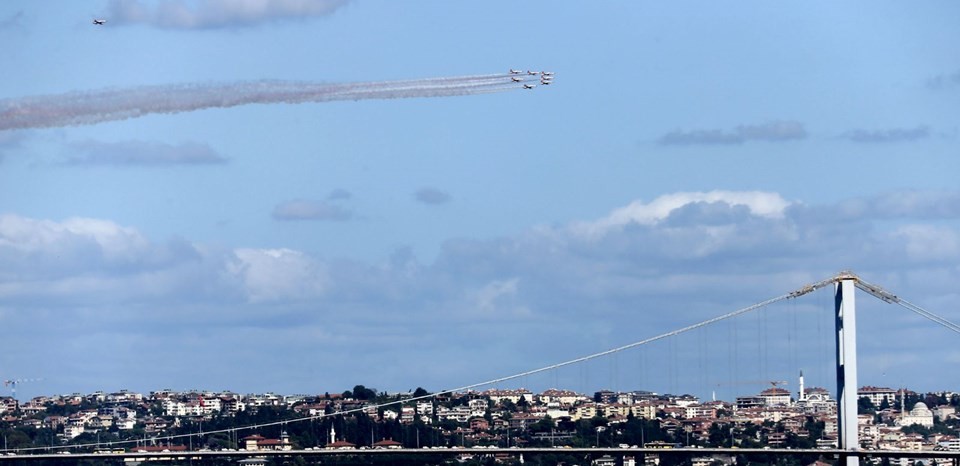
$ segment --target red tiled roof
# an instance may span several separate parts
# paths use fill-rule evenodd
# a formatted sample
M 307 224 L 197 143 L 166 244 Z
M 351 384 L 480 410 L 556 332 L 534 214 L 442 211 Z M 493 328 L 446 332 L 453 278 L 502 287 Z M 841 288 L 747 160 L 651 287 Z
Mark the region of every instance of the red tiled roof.
M 391 439 L 387 439 L 379 441 L 373 444 L 373 446 L 399 446 L 403 445 L 400 442 L 394 441 Z

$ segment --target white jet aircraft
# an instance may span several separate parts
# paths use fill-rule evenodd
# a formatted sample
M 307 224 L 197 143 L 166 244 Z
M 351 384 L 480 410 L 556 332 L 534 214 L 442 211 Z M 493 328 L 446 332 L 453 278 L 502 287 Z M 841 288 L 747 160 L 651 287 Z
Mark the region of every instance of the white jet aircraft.
M 92 24 L 97 25 L 104 25 L 107 21 L 108 20 L 102 19 L 93 19 Z
M 525 89 L 533 89 L 535 86 L 536 85 L 524 84 L 523 87 Z
M 511 80 L 518 83 L 524 81 L 520 78 L 516 77 L 511 77 Z

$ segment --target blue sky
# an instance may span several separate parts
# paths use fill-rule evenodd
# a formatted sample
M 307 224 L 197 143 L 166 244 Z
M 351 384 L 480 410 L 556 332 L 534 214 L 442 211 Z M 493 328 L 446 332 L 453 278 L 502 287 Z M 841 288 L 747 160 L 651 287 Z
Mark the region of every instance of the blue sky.
M 19 394 L 196 388 L 309 393 L 344 390 L 358 383 L 386 391 L 461 386 L 630 343 L 769 298 L 849 269 L 938 314 L 960 321 L 960 150 L 958 124 L 960 113 L 960 6 L 953 2 L 635 2 L 287 0 L 109 0 L 0 3 L 4 77 L 0 82 L 0 127 L 22 110 L 86 99 L 110 111 L 117 101 L 99 96 L 138 93 L 163 101 L 180 84 L 231 87 L 270 79 L 314 85 L 504 74 L 511 68 L 555 71 L 551 86 L 463 96 L 256 104 L 139 116 L 90 124 L 48 116 L 53 123 L 0 131 L 0 379 L 41 378 L 20 387 Z M 731 394 L 745 380 L 791 378 L 805 367 L 809 384 L 827 386 L 832 342 L 829 295 L 771 307 L 755 316 L 583 367 L 515 383 L 535 388 L 562 385 L 585 391 L 608 388 Z M 926 389 L 958 389 L 956 335 L 896 308 L 862 298 L 861 383 Z

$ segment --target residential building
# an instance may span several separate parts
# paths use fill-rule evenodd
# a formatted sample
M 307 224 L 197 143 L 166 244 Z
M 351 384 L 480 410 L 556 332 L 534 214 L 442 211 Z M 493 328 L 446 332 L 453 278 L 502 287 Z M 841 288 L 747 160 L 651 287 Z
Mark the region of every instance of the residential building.
M 894 406 L 896 399 L 896 391 L 889 388 L 883 387 L 865 386 L 858 389 L 857 394 L 858 398 L 867 398 L 876 407 L 880 407 L 885 400 L 888 406 Z

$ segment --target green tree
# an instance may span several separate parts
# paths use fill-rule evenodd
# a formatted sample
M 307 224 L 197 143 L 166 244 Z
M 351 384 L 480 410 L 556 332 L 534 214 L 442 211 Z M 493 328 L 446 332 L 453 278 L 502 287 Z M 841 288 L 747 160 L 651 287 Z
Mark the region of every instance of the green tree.
M 516 405 L 518 409 L 525 411 L 529 409 L 530 405 L 525 396 L 521 395 Z
M 363 385 L 356 385 L 353 389 L 353 398 L 360 400 L 373 400 L 377 398 L 377 393 L 375 389 L 367 388 Z
M 528 427 L 528 431 L 531 433 L 548 433 L 554 431 L 556 428 L 556 424 L 550 416 L 546 416 L 539 420 Z

